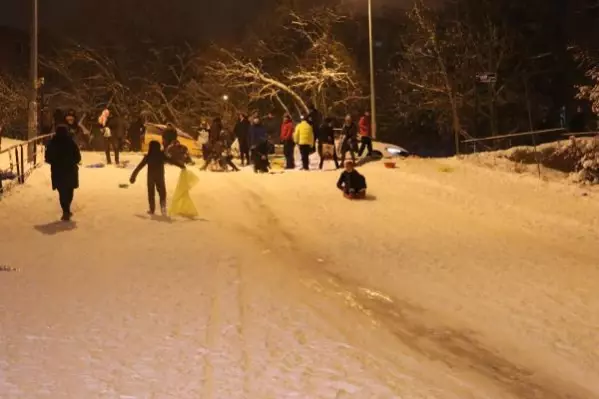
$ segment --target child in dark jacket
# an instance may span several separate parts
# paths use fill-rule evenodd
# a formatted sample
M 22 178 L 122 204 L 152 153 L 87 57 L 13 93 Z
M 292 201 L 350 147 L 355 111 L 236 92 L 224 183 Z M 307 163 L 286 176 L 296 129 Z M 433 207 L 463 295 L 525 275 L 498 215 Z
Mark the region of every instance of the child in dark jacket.
M 158 191 L 162 215 L 166 216 L 166 196 L 165 173 L 165 163 L 169 163 L 185 170 L 185 166 L 182 162 L 175 161 L 166 156 L 161 147 L 159 141 L 151 141 L 149 144 L 149 149 L 148 153 L 134 171 L 130 179 L 131 184 L 134 184 L 139 173 L 147 164 L 148 168 L 147 179 L 148 195 L 149 209 L 148 213 L 152 216 L 155 212 L 155 192 Z
M 341 175 L 337 183 L 337 187 L 343 192 L 345 197 L 351 199 L 362 199 L 366 197 L 366 192 L 367 186 L 365 177 L 362 175 L 355 169 L 353 161 L 347 161 L 345 164 L 345 171 Z

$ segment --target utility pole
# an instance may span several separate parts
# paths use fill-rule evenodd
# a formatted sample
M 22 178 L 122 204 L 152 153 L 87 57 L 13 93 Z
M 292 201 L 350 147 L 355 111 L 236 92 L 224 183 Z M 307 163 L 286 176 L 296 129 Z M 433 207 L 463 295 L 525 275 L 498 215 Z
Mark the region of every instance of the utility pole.
M 31 140 L 38 135 L 38 88 L 39 84 L 38 73 L 38 0 L 32 0 L 32 15 L 30 39 L 30 86 L 29 105 L 28 128 L 28 140 Z M 32 161 L 33 159 L 34 146 L 31 142 L 28 146 L 28 160 Z
M 372 137 L 373 139 L 377 139 L 377 125 L 376 102 L 375 77 L 374 62 L 374 48 L 373 25 L 373 19 L 372 0 L 368 0 L 368 9 L 369 31 L 370 62 L 370 87 L 371 109 Z

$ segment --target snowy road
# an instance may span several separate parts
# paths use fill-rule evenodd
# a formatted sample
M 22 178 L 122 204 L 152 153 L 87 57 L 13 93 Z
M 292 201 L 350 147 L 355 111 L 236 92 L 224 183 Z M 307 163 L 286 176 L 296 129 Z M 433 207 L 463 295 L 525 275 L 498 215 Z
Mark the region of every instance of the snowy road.
M 145 184 L 119 189 L 131 170 L 82 168 L 82 188 L 76 193 L 76 227 L 55 223 L 57 202 L 49 187 L 49 169 L 38 170 L 27 184 L 0 202 L 0 263 L 21 270 L 0 273 L 0 398 L 441 398 L 599 399 L 599 192 L 582 197 L 580 189 L 480 169 L 453 161 L 409 161 L 392 171 L 375 164 L 364 167 L 375 200 L 356 203 L 342 200 L 334 189 L 336 172 L 293 173 L 273 175 L 198 173 L 202 182 L 193 194 L 203 219 L 196 221 L 175 220 L 170 222 L 145 218 Z M 178 171 L 168 170 L 169 186 L 173 189 Z

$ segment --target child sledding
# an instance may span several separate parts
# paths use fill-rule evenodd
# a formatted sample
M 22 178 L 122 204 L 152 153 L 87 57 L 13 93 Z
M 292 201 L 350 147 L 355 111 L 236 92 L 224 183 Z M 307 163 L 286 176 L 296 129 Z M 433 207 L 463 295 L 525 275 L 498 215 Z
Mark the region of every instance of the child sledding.
M 345 169 L 340 176 L 337 183 L 337 188 L 342 191 L 345 198 L 352 199 L 362 199 L 366 198 L 366 192 L 367 186 L 365 177 L 359 173 L 356 169 L 353 161 L 345 161 Z

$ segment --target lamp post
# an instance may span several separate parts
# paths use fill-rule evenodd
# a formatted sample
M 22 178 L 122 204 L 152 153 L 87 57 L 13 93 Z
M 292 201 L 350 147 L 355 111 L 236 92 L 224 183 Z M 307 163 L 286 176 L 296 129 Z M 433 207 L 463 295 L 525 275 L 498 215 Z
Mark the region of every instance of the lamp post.
M 373 26 L 373 19 L 372 0 L 368 0 L 368 21 L 369 29 L 370 73 L 370 90 L 371 110 L 372 138 L 376 140 L 377 134 L 377 126 L 376 103 L 375 76 L 374 63 L 374 49 Z
M 32 0 L 32 15 L 30 39 L 30 85 L 29 104 L 28 127 L 28 140 L 34 139 L 37 135 L 38 121 L 38 89 L 39 85 L 38 72 L 38 0 Z M 33 158 L 34 145 L 31 142 L 28 146 L 28 158 L 31 162 Z

